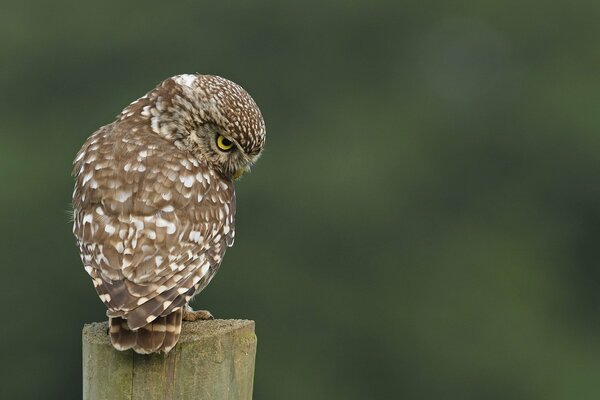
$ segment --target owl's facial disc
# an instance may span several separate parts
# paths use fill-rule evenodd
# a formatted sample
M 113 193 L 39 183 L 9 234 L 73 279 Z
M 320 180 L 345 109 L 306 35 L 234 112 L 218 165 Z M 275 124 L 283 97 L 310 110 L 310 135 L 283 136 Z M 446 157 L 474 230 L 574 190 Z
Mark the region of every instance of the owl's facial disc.
M 189 135 L 190 143 L 190 149 L 195 156 L 200 160 L 210 164 L 212 167 L 231 179 L 238 179 L 248 170 L 256 159 L 247 155 L 234 134 L 229 133 L 225 128 L 213 123 L 203 123 L 194 131 Z
M 233 139 L 219 133 L 215 135 L 215 140 L 216 146 L 218 150 L 224 153 L 229 153 L 233 152 L 238 151 L 242 157 L 239 158 L 245 161 L 247 165 L 242 165 L 233 173 L 232 178 L 233 180 L 237 180 L 243 176 L 250 168 L 251 162 L 247 161 L 248 159 L 239 143 L 238 143 Z

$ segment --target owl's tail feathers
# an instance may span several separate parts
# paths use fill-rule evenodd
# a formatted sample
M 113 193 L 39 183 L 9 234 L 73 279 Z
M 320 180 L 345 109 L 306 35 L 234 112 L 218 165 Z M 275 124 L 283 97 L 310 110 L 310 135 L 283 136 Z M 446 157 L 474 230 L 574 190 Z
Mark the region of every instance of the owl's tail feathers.
M 121 317 L 109 317 L 109 333 L 112 345 L 119 351 L 124 351 L 130 349 L 135 346 L 137 339 L 137 335 L 135 331 L 130 330 L 125 319 Z
M 181 331 L 183 311 L 180 309 L 166 316 L 162 316 L 136 330 L 131 330 L 127 324 L 127 320 L 121 317 L 109 317 L 109 332 L 112 344 L 117 350 L 123 351 L 131 349 L 140 354 L 147 354 L 162 351 L 166 353 L 173 349 L 179 339 Z

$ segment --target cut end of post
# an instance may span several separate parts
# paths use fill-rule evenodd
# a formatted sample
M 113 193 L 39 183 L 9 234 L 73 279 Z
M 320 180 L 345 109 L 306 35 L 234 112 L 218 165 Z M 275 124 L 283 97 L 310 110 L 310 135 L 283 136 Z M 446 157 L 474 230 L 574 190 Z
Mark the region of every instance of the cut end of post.
M 162 353 L 146 355 L 135 354 L 132 350 L 121 352 L 113 348 L 107 333 L 108 326 L 107 322 L 86 324 L 83 329 L 83 398 L 91 400 L 108 398 L 113 399 L 241 399 L 248 400 L 252 398 L 252 392 L 256 346 L 255 323 L 250 320 L 209 320 L 205 321 L 184 322 L 180 339 L 175 348 L 167 354 Z
M 211 320 L 187 322 L 183 322 L 181 337 L 178 343 L 185 343 L 211 337 L 225 335 L 232 332 L 241 330 L 254 335 L 255 322 L 251 320 L 235 319 L 222 320 L 220 319 Z M 107 333 L 108 327 L 108 322 L 94 322 L 89 324 L 85 324 L 83 330 L 83 340 L 96 345 L 110 345 L 110 339 Z

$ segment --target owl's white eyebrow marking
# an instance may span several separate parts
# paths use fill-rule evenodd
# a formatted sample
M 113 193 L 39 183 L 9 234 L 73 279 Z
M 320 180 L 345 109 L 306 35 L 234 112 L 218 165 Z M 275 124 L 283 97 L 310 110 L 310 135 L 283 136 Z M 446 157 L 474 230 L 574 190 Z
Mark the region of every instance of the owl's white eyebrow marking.
M 178 84 L 184 86 L 190 87 L 191 88 L 193 84 L 196 80 L 198 78 L 194 75 L 190 74 L 184 74 L 174 77 L 174 81 Z

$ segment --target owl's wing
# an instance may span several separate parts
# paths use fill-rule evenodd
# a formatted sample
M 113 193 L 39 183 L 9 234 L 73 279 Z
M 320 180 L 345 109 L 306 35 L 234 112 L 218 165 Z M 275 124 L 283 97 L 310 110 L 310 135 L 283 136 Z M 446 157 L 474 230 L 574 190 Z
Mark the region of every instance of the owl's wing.
M 183 306 L 208 283 L 218 268 L 227 246 L 233 245 L 235 204 L 233 185 L 186 154 L 168 146 L 158 138 L 149 137 L 145 143 L 125 135 L 119 148 L 111 141 L 91 137 L 87 147 L 95 146 L 95 152 L 85 151 L 75 166 L 77 181 L 74 197 L 75 215 L 75 230 L 86 270 L 90 275 L 101 299 L 109 309 L 109 316 L 125 316 L 131 329 L 136 329 Z

